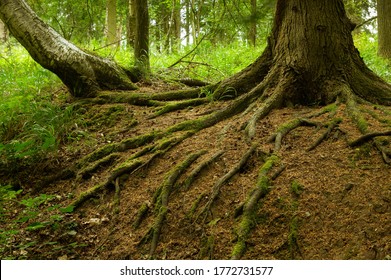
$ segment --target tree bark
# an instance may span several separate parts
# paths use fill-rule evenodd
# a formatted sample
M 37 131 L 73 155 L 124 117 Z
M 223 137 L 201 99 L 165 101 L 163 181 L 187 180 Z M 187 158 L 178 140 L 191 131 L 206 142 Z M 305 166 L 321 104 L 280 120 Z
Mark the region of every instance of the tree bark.
M 114 44 L 118 41 L 117 36 L 117 1 L 115 0 L 107 0 L 106 9 L 106 32 L 107 42 L 109 45 Z
M 0 20 L 0 43 L 4 43 L 7 42 L 8 38 L 8 30 L 4 23 Z
M 0 18 L 6 24 L 13 35 L 26 49 L 35 61 L 45 68 L 56 74 L 69 89 L 71 94 L 76 97 L 86 97 L 95 95 L 96 92 L 103 89 L 114 90 L 130 90 L 136 88 L 124 70 L 113 62 L 85 52 L 63 38 L 53 29 L 42 21 L 28 5 L 24 0 L 2 0 L 0 3 Z
M 181 37 L 181 24 L 182 26 L 181 19 L 181 5 L 180 0 L 176 0 L 175 3 L 175 8 L 173 8 L 173 18 L 174 24 L 174 43 L 172 43 L 178 46 L 176 47 L 179 47 L 181 42 L 180 43 Z
M 135 34 L 136 26 L 135 17 L 135 13 L 134 0 L 129 0 L 128 6 L 127 23 L 127 40 L 129 45 L 134 48 Z
M 387 59 L 391 59 L 391 35 L 390 31 L 391 27 L 391 1 L 387 0 L 377 0 L 378 25 L 378 55 Z
M 367 68 L 354 45 L 351 33 L 354 26 L 346 15 L 342 0 L 279 0 L 277 3 L 273 29 L 264 53 L 252 64 L 237 74 L 221 83 L 215 94 L 215 98 L 220 98 L 225 95 L 234 92 L 235 96 L 247 92 L 252 89 L 257 90 L 256 86 L 263 84 L 259 87 L 260 93 L 269 95 L 279 90 L 283 92 L 283 104 L 327 104 L 334 101 L 337 97 L 345 94 L 341 89 L 346 86 L 350 88 L 355 95 L 373 103 L 391 104 L 390 92 L 391 86 L 380 78 Z M 267 85 L 263 85 L 264 80 Z
M 249 40 L 252 46 L 256 47 L 257 29 L 257 0 L 251 0 L 251 15 L 250 19 L 251 19 L 250 23 L 249 34 Z
M 135 63 L 135 67 L 139 69 L 144 75 L 150 73 L 149 50 L 149 23 L 148 0 L 134 0 L 135 9 L 136 25 L 135 44 L 134 49 Z

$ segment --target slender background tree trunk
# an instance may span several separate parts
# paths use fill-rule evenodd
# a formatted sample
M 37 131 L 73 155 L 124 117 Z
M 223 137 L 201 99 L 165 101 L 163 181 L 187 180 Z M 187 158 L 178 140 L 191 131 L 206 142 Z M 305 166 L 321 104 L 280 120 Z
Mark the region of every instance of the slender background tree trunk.
M 256 46 L 257 30 L 257 0 L 251 0 L 251 17 L 249 33 L 249 40 L 251 45 L 255 47 Z
M 136 26 L 135 17 L 135 13 L 134 0 L 129 0 L 128 6 L 127 25 L 127 39 L 129 46 L 133 47 L 134 49 L 135 34 Z
M 135 43 L 134 50 L 135 62 L 135 66 L 145 74 L 150 72 L 149 51 L 149 22 L 148 1 L 146 0 L 134 0 L 135 10 L 136 26 Z
M 117 35 L 117 1 L 115 0 L 107 0 L 106 11 L 106 31 L 107 43 L 111 45 L 111 44 L 115 44 L 118 40 Z
M 391 59 L 391 0 L 377 0 L 378 23 L 378 52 L 379 56 L 389 59 Z

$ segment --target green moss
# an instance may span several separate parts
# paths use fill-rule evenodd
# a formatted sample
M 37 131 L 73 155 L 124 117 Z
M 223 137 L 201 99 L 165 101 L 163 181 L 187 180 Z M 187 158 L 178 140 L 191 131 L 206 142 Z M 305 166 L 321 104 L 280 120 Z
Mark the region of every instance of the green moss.
M 232 252 L 231 256 L 233 259 L 237 259 L 241 257 L 244 253 L 246 250 L 246 242 L 243 240 L 239 240 L 235 245 Z
M 101 167 L 109 164 L 113 162 L 118 158 L 119 158 L 119 154 L 117 153 L 112 153 L 114 154 L 109 154 L 109 155 L 88 165 L 84 168 L 82 168 L 78 173 L 79 178 L 80 176 L 84 179 L 95 172 Z
M 252 191 L 244 204 L 242 208 L 243 211 L 242 218 L 237 228 L 236 232 L 238 236 L 238 240 L 233 249 L 232 254 L 233 259 L 239 258 L 243 255 L 246 248 L 245 243 L 251 231 L 256 225 L 256 215 L 257 203 L 259 199 L 263 197 L 269 192 L 270 186 L 270 180 L 267 174 L 280 159 L 275 155 L 273 155 L 268 158 L 259 171 L 259 175 L 258 180 L 256 186 Z
M 290 131 L 296 127 L 299 126 L 302 120 L 300 119 L 295 119 L 291 121 L 283 124 L 277 129 L 277 133 L 280 133 L 285 134 L 285 133 Z
M 298 181 L 294 180 L 293 180 L 291 184 L 291 190 L 294 195 L 298 197 L 302 192 L 303 190 L 303 185 L 301 185 Z
M 259 172 L 259 178 L 262 178 L 262 176 L 265 176 L 279 160 L 279 157 L 274 154 L 267 158 L 267 159 L 263 165 L 262 166 Z M 258 184 L 259 186 L 259 183 Z
M 117 152 L 119 149 L 119 144 L 115 143 L 111 144 L 109 144 L 102 147 L 98 149 L 92 153 L 83 158 L 78 162 L 77 167 L 78 168 L 80 168 L 91 162 L 93 162 L 103 158 L 114 152 Z
M 200 194 L 197 198 L 193 203 L 187 215 L 188 218 L 191 218 L 194 214 L 200 203 L 204 197 L 204 194 Z
M 155 140 L 161 138 L 164 134 L 154 131 L 153 132 L 146 134 L 130 138 L 124 140 L 119 144 L 122 150 L 132 149 L 137 148 L 143 145 L 150 143 Z
M 251 230 L 255 225 L 255 218 L 253 213 L 246 213 L 241 220 L 241 221 L 238 227 L 237 232 L 239 239 L 246 239 L 249 234 L 251 231 Z
M 360 132 L 364 134 L 367 133 L 368 123 L 357 106 L 358 106 L 354 100 L 349 100 L 347 103 L 347 108 L 350 116 L 353 121 L 356 125 Z
M 328 105 L 324 107 L 323 107 L 320 113 L 322 114 L 326 113 L 335 112 L 337 110 L 338 106 L 337 104 L 333 103 L 332 103 Z
M 137 159 L 130 158 L 124 161 L 113 169 L 112 173 L 115 174 L 123 173 L 125 170 L 130 172 L 131 171 L 142 165 L 143 162 L 141 160 Z
M 370 143 L 366 143 L 362 145 L 354 150 L 354 154 L 353 159 L 355 161 L 361 160 L 369 158 L 372 154 L 372 146 Z
M 295 217 L 291 220 L 290 227 L 290 231 L 288 237 L 289 250 L 290 250 L 292 257 L 294 254 L 295 249 L 298 247 L 298 221 L 297 217 Z
M 357 126 L 361 133 L 366 133 L 368 128 L 368 123 L 364 117 L 360 115 L 356 120 L 356 122 Z

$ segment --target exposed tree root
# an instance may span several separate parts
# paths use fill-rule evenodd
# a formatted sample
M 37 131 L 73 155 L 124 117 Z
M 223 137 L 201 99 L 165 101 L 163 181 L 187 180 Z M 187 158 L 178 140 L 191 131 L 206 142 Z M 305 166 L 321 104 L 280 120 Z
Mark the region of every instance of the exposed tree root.
M 256 212 L 259 200 L 267 195 L 270 189 L 271 185 L 270 180 L 267 174 L 271 169 L 277 162 L 279 160 L 277 156 L 271 155 L 266 161 L 263 165 L 260 170 L 259 175 L 256 186 L 250 193 L 246 200 L 240 208 L 236 211 L 236 215 L 241 215 L 241 219 L 239 224 L 236 230 L 237 238 L 236 244 L 235 244 L 231 255 L 231 259 L 240 259 L 244 255 L 246 248 L 246 241 L 250 234 L 252 228 L 254 228 L 256 224 Z
M 373 110 L 363 108 L 368 105 L 363 95 L 358 95 L 348 82 L 340 81 L 317 87 L 320 91 L 325 88 L 331 93 L 321 92 L 313 99 L 305 100 L 308 96 L 305 86 L 306 81 L 301 80 L 296 69 L 284 68 L 279 65 L 271 63 L 271 53 L 266 50 L 263 56 L 252 65 L 230 79 L 217 84 L 204 87 L 166 93 L 102 92 L 93 99 L 81 101 L 100 104 L 119 103 L 150 107 L 151 115 L 147 118 L 157 118 L 162 115 L 192 107 L 201 106 L 211 101 L 225 103 L 220 109 L 200 114 L 195 118 L 182 121 L 168 127 L 158 127 L 148 132 L 106 145 L 81 158 L 74 166 L 62 172 L 48 182 L 76 177 L 78 183 L 83 183 L 99 172 L 102 176 L 102 182 L 82 192 L 70 205 L 76 208 L 80 207 L 84 202 L 108 189 L 114 190 L 113 209 L 115 216 L 122 215 L 124 206 L 120 202 L 120 196 L 125 190 L 127 177 L 131 178 L 142 170 L 147 171 L 154 166 L 155 161 L 183 142 L 190 147 L 186 151 L 189 155 L 179 155 L 181 162 L 168 171 L 152 196 L 136 208 L 131 227 L 133 231 L 139 231 L 143 237 L 138 241 L 139 247 L 149 245 L 149 258 L 157 258 L 164 227 L 169 225 L 170 201 L 185 192 L 192 191 L 192 186 L 196 180 L 206 175 L 213 163 L 222 164 L 221 156 L 230 152 L 229 147 L 225 145 L 231 133 L 244 133 L 238 139 L 248 146 L 237 163 L 225 167 L 229 172 L 219 175 L 218 179 L 210 181 L 211 190 L 201 192 L 192 198 L 184 218 L 189 227 L 198 225 L 201 247 L 198 253 L 199 258 L 212 257 L 216 240 L 210 225 L 218 222 L 222 218 L 214 215 L 212 221 L 208 220 L 214 206 L 218 204 L 218 199 L 228 182 L 245 168 L 256 153 L 260 158 L 256 163 L 262 162 L 254 187 L 247 190 L 244 201 L 240 202 L 230 219 L 236 219 L 234 243 L 231 252 L 231 259 L 239 259 L 244 257 L 254 228 L 259 225 L 258 211 L 261 205 L 260 201 L 267 196 L 272 188 L 272 184 L 284 169 L 284 148 L 283 141 L 289 141 L 289 133 L 301 127 L 315 127 L 316 132 L 322 134 L 304 152 L 312 151 L 330 139 L 333 132 L 336 139 L 345 119 L 342 114 L 350 118 L 362 135 L 355 140 L 347 143 L 351 148 L 373 141 L 385 161 L 390 162 L 391 153 L 384 138 L 391 135 L 389 128 L 384 131 L 370 131 L 370 126 L 365 113 L 387 126 L 388 119 L 379 117 L 378 111 L 386 115 L 388 109 L 378 106 Z M 304 114 L 289 119 L 278 125 L 274 134 L 265 136 L 260 144 L 257 125 L 274 110 L 285 106 L 308 105 L 309 103 L 325 105 Z M 220 149 L 216 152 L 192 150 L 190 139 L 201 132 L 231 118 L 230 122 L 222 125 L 220 137 L 215 137 L 214 149 Z M 300 220 L 295 212 L 291 218 L 286 240 L 283 246 L 290 250 L 291 258 L 301 255 L 297 231 Z M 274 142 L 274 148 L 268 147 L 273 153 L 260 152 L 261 145 L 269 145 L 267 141 Z M 146 229 L 141 226 L 151 217 L 153 221 Z M 204 159 L 191 169 L 189 168 L 204 154 Z M 387 96 L 383 94 L 379 100 L 387 100 Z M 294 203 L 298 203 L 298 193 Z
M 195 168 L 194 169 L 184 182 L 183 184 L 183 188 L 185 189 L 189 189 L 191 185 L 196 179 L 199 174 L 211 164 L 214 162 L 224 154 L 224 151 L 219 151 L 206 160 L 202 162 Z
M 177 81 L 185 85 L 192 87 L 202 87 L 210 85 L 209 83 L 196 79 L 181 79 Z
M 115 186 L 115 191 L 113 205 L 114 211 L 113 211 L 115 215 L 119 214 L 120 210 L 120 191 L 121 185 L 120 187 L 121 181 L 121 177 L 117 177 L 115 180 L 114 184 Z
M 150 250 L 150 258 L 154 258 L 155 251 L 157 247 L 162 227 L 168 211 L 169 196 L 173 190 L 175 184 L 180 175 L 200 156 L 206 152 L 202 151 L 190 155 L 182 162 L 176 166 L 170 171 L 167 174 L 160 188 L 159 194 L 159 198 L 156 206 L 158 213 L 155 219 L 155 221 L 151 229 L 152 231 L 152 238 Z
M 340 119 L 333 119 L 330 123 L 326 125 L 327 127 L 327 129 L 308 149 L 307 147 L 307 151 L 310 151 L 314 149 L 321 144 L 324 140 L 328 139 L 328 138 L 333 130 L 335 129 L 342 120 Z
M 252 145 L 242 157 L 240 161 L 227 173 L 217 181 L 214 185 L 212 189 L 212 193 L 210 195 L 206 204 L 203 208 L 199 216 L 204 215 L 204 222 L 207 217 L 208 213 L 210 213 L 212 208 L 213 204 L 218 197 L 221 191 L 222 186 L 227 182 L 236 174 L 243 168 L 249 159 L 254 153 L 256 150 L 256 145 Z
M 157 112 L 150 117 L 151 118 L 155 118 L 166 113 L 183 109 L 190 107 L 201 105 L 209 102 L 209 98 L 198 98 L 196 99 L 191 99 L 180 102 L 170 102 L 161 107 Z
M 107 178 L 105 182 L 95 186 L 80 194 L 80 195 L 69 205 L 74 207 L 75 208 L 79 207 L 81 204 L 90 198 L 97 195 L 100 192 L 113 184 L 114 181 L 120 176 L 126 173 L 130 173 L 131 172 L 141 165 L 143 162 L 137 159 L 135 160 L 134 160 L 129 163 L 125 164 L 120 168 L 119 168 L 111 175 Z
M 312 122 L 306 119 L 298 118 L 297 118 L 279 127 L 276 133 L 272 135 L 269 139 L 270 142 L 275 141 L 275 144 L 274 151 L 277 152 L 281 149 L 281 145 L 282 139 L 285 136 L 291 131 L 300 126 L 313 126 L 318 127 L 319 125 L 318 123 Z
M 256 124 L 258 121 L 266 116 L 274 109 L 280 106 L 282 101 L 283 95 L 283 93 L 279 93 L 281 94 L 272 95 L 272 97 L 267 98 L 257 110 L 250 120 L 248 122 L 245 129 L 247 141 L 250 142 L 254 137 L 255 136 Z
M 366 134 L 351 142 L 348 144 L 352 147 L 355 147 L 363 144 L 375 138 L 375 137 L 384 136 L 390 136 L 391 134 L 391 129 L 390 131 L 380 132 L 375 132 Z

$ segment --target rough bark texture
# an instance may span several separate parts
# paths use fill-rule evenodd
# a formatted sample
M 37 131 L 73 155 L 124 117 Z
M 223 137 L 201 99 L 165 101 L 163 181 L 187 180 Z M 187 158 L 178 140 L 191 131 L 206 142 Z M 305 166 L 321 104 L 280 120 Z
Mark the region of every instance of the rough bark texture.
M 134 0 L 135 11 L 136 25 L 136 29 L 134 49 L 135 61 L 135 66 L 143 72 L 147 73 L 150 71 L 149 54 L 149 19 L 148 6 L 147 1 L 143 0 Z
M 0 19 L 0 43 L 3 43 L 7 41 L 8 39 L 8 30 L 3 22 Z
M 267 82 L 266 90 L 262 85 L 262 92 L 275 92 L 279 86 L 285 84 L 283 93 L 285 103 L 316 104 L 327 104 L 335 100 L 338 96 L 345 95 L 341 90 L 342 85 L 346 85 L 358 96 L 370 102 L 386 104 L 391 104 L 390 93 L 391 87 L 367 68 L 354 45 L 351 33 L 354 26 L 347 17 L 341 0 L 302 1 L 296 0 L 278 1 L 276 11 L 274 27 L 266 49 L 261 57 L 251 65 L 236 75 L 222 82 L 219 88 L 215 93 L 215 98 L 226 96 L 238 95 L 256 87 L 261 82 Z
M 99 89 L 136 89 L 124 70 L 111 61 L 96 56 L 83 51 L 60 36 L 56 31 L 39 19 L 32 9 L 28 6 L 24 0 L 2 0 L 0 3 L 0 18 L 8 27 L 10 31 L 15 37 L 27 50 L 36 62 L 57 75 L 69 89 L 72 94 L 77 97 L 82 97 L 94 95 Z
M 249 31 L 249 40 L 252 46 L 256 46 L 257 30 L 257 0 L 251 0 L 251 19 Z
M 387 0 L 377 0 L 378 23 L 378 54 L 384 58 L 391 59 L 391 35 L 390 31 L 391 25 L 391 1 Z
M 116 22 L 117 18 L 117 1 L 115 0 L 107 0 L 106 9 L 106 29 L 107 43 L 110 44 L 114 44 L 118 41 L 117 36 L 117 26 Z
M 129 45 L 133 47 L 134 47 L 135 35 L 136 26 L 135 19 L 135 13 L 134 0 L 129 0 L 128 6 L 127 23 L 127 40 Z

